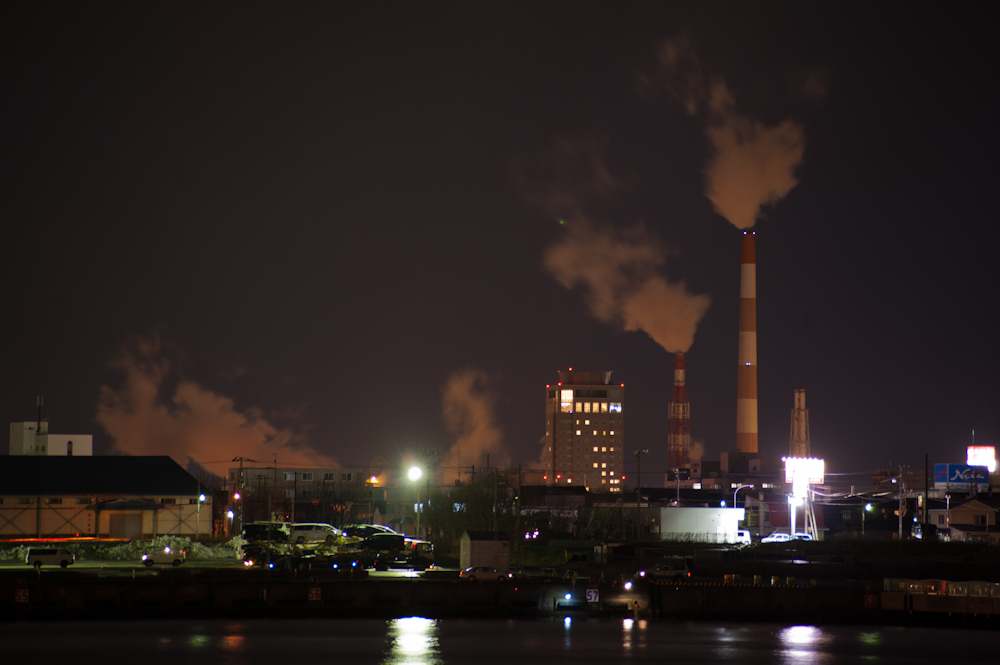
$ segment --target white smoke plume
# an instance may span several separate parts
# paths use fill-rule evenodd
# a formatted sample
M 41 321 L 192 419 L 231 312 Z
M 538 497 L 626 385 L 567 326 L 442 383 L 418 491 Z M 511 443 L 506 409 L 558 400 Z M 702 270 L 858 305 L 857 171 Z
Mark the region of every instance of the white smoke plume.
M 621 326 L 626 331 L 642 331 L 668 352 L 687 352 L 692 343 L 697 326 L 710 304 L 708 296 L 691 294 L 683 281 L 669 282 L 662 273 L 667 253 L 657 240 L 640 227 L 624 230 L 597 227 L 581 217 L 568 223 L 565 236 L 544 253 L 544 266 L 566 288 L 582 287 L 591 313 L 601 321 Z
M 660 47 L 659 62 L 662 69 L 659 80 L 689 114 L 704 112 L 707 120 L 706 131 L 711 147 L 711 154 L 705 170 L 705 192 L 715 211 L 741 230 L 752 227 L 761 214 L 762 206 L 772 206 L 785 197 L 798 182 L 795 172 L 803 157 L 805 140 L 803 127 L 789 120 L 775 126 L 769 126 L 737 113 L 733 97 L 725 82 L 719 79 L 707 84 L 697 57 L 686 38 L 666 40 Z
M 110 365 L 123 374 L 123 383 L 119 387 L 101 386 L 95 419 L 113 439 L 115 451 L 133 455 L 168 455 L 181 464 L 190 466 L 242 457 L 263 462 L 272 462 L 276 452 L 278 464 L 285 466 L 339 466 L 335 459 L 321 454 L 304 445 L 293 431 L 272 425 L 258 409 L 238 410 L 231 399 L 210 390 L 196 382 L 182 377 L 171 366 L 158 336 L 139 337 L 124 345 Z M 221 469 L 214 464 L 209 467 L 217 473 Z M 165 392 L 172 393 L 166 399 L 161 395 Z
M 699 441 L 695 441 L 690 445 L 689 454 L 689 462 L 692 463 L 700 462 L 702 460 L 705 450 L 703 442 Z
M 455 437 L 455 441 L 447 456 L 447 466 L 444 470 L 446 483 L 454 479 L 449 477 L 449 472 L 454 470 L 455 478 L 461 479 L 461 468 L 484 465 L 489 454 L 491 467 L 506 467 L 510 461 L 509 453 L 502 447 L 503 433 L 497 423 L 495 414 L 496 396 L 489 386 L 489 377 L 482 371 L 472 368 L 464 368 L 450 374 L 442 391 L 442 417 L 448 431 Z

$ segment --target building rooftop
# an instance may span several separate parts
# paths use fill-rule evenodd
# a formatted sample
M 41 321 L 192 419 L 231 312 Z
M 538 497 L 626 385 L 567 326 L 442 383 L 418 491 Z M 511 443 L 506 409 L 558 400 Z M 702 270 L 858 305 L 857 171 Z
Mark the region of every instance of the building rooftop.
M 75 456 L 71 457 L 29 456 L 4 456 L 0 462 L 0 495 L 86 495 L 109 494 L 136 495 L 194 495 L 200 491 L 200 482 L 168 456 Z

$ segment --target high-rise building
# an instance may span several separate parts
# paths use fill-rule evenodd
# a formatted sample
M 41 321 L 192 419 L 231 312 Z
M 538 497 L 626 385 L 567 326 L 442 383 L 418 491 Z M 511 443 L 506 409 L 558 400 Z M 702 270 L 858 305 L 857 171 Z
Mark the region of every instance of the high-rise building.
M 559 370 L 559 383 L 546 386 L 546 433 L 545 438 L 546 484 L 583 486 L 595 490 L 621 492 L 624 468 L 624 423 L 623 419 L 624 385 L 611 383 L 611 371 L 595 370 Z

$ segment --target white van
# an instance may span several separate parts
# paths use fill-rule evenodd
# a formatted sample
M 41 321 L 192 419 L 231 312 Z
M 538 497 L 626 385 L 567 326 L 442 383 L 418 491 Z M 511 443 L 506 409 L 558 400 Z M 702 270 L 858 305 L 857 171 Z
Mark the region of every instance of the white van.
M 289 541 L 300 544 L 312 542 L 324 542 L 332 544 L 344 534 L 338 529 L 329 524 L 323 523 L 296 523 L 291 526 Z
M 29 565 L 34 566 L 36 569 L 43 565 L 59 565 L 64 569 L 75 562 L 75 555 L 67 550 L 56 548 L 29 548 L 25 561 Z

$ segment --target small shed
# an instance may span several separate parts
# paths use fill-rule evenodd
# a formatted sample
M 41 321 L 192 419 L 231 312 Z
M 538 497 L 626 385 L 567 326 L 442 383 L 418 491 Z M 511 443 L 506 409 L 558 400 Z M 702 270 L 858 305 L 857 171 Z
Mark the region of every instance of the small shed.
M 460 540 L 460 567 L 464 569 L 471 566 L 484 566 L 496 569 L 501 572 L 508 572 L 510 563 L 510 541 L 506 532 L 481 531 L 465 531 Z

